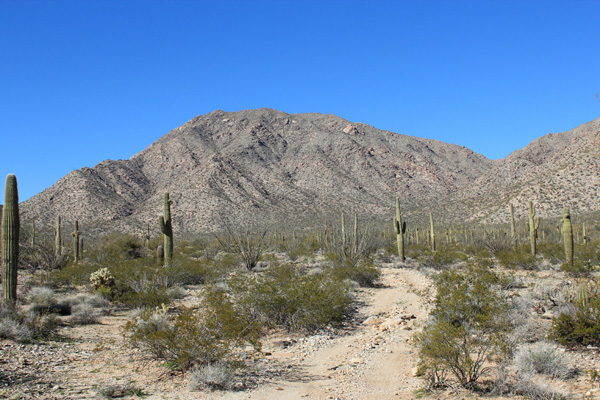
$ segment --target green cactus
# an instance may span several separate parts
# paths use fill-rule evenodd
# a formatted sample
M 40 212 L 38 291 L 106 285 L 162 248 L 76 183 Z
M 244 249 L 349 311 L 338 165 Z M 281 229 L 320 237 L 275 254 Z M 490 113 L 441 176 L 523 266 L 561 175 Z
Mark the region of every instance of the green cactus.
M 75 224 L 73 234 L 72 232 L 73 242 L 73 260 L 76 265 L 79 261 L 80 255 L 80 236 L 78 220 L 75 220 Z
M 518 239 L 516 231 L 516 227 L 514 215 L 514 209 L 512 204 L 513 203 L 509 204 L 511 223 L 511 237 L 513 244 L 514 248 L 516 249 L 518 245 Z
M 57 216 L 55 232 L 55 255 L 60 256 L 62 253 L 62 246 L 61 225 L 61 217 Z
M 159 267 L 163 265 L 164 259 L 164 249 L 163 245 L 158 245 L 156 255 L 157 253 L 157 264 Z
M 147 228 L 147 232 L 145 236 L 144 237 L 144 242 L 143 247 L 147 249 L 151 248 L 150 247 L 150 238 L 151 240 L 150 231 L 150 225 L 148 222 Z
M 406 223 L 402 221 L 402 214 L 400 210 L 400 205 L 399 198 L 396 198 L 396 215 L 394 219 L 394 230 L 396 234 L 398 251 L 400 262 L 404 262 L 406 258 L 405 257 L 405 248 L 404 235 L 406 232 Z
M 159 217 L 160 229 L 163 234 L 164 238 L 164 264 L 167 268 L 171 266 L 172 257 L 173 253 L 173 238 L 172 223 L 170 207 L 172 202 L 169 198 L 169 194 L 168 192 L 164 194 L 164 216 Z
M 538 229 L 540 225 L 540 218 L 535 218 L 535 210 L 532 202 L 530 200 L 529 205 L 529 225 L 530 239 L 531 251 L 532 255 L 537 256 L 537 240 L 538 234 L 537 236 Z
M 566 261 L 572 268 L 573 265 L 574 247 L 573 232 L 571 219 L 570 212 L 568 208 L 564 208 L 563 213 L 562 219 L 563 227 L 563 237 Z
M 436 250 L 435 233 L 434 228 L 433 217 L 431 212 L 430 215 L 430 242 L 431 250 L 435 252 Z
M 2 229 L 2 278 L 5 303 L 15 304 L 17 296 L 17 272 L 19 252 L 19 242 L 20 226 L 18 196 L 17 181 L 14 174 L 9 174 L 6 179 L 5 193 L 1 227 Z

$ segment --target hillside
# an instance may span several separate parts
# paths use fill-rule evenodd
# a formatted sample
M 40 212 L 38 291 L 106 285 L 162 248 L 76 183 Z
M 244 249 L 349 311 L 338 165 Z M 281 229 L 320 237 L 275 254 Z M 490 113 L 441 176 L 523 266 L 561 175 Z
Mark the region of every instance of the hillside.
M 78 220 L 85 226 L 100 225 L 112 229 L 141 229 L 148 223 L 153 224 L 162 211 L 162 195 L 167 190 L 174 201 L 173 212 L 176 229 L 182 232 L 205 232 L 220 229 L 226 220 L 233 224 L 251 222 L 272 223 L 310 222 L 323 215 L 344 211 L 382 215 L 392 210 L 393 200 L 398 195 L 405 209 L 422 207 L 469 186 L 479 177 L 486 174 L 498 163 L 463 147 L 381 130 L 362 123 L 352 123 L 334 115 L 314 114 L 287 114 L 270 108 L 235 112 L 216 111 L 195 118 L 170 132 L 128 160 L 105 161 L 93 167 L 72 171 L 51 187 L 22 204 L 23 219 L 49 224 L 59 215 Z
M 514 205 L 517 216 L 523 216 L 527 213 L 528 201 L 535 203 L 537 214 L 543 217 L 558 217 L 564 207 L 568 207 L 576 214 L 600 211 L 600 117 L 569 131 L 555 134 L 548 134 L 533 141 L 524 148 L 514 152 L 487 171 L 470 186 L 455 194 L 447 201 L 451 206 L 446 209 L 452 215 L 451 209 L 456 210 L 453 216 L 462 213 L 467 213 L 467 219 L 486 221 L 508 221 L 508 202 Z

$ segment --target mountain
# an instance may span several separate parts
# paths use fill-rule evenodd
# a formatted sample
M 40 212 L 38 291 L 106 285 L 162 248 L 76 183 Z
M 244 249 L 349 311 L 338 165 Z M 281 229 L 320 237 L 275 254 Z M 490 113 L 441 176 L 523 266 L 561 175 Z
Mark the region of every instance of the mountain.
M 509 212 L 508 203 L 512 203 L 518 216 L 527 216 L 529 200 L 535 204 L 536 214 L 545 217 L 560 217 L 563 207 L 569 207 L 574 215 L 600 210 L 600 118 L 599 118 L 566 132 L 554 134 L 548 134 L 533 141 L 524 148 L 514 152 L 488 170 L 471 185 L 447 199 L 446 203 L 451 205 L 448 210 L 453 209 L 468 219 L 484 221 L 507 221 Z
M 399 197 L 405 210 L 412 210 L 435 204 L 442 198 L 466 189 L 479 178 L 498 168 L 498 163 L 461 146 L 384 131 L 362 123 L 353 123 L 333 115 L 315 114 L 290 114 L 270 109 L 233 112 L 217 111 L 196 117 L 170 132 L 128 160 L 104 161 L 93 167 L 72 171 L 51 187 L 24 202 L 21 207 L 23 219 L 51 225 L 58 214 L 69 220 L 78 219 L 83 226 L 100 226 L 105 229 L 140 230 L 149 223 L 155 228 L 163 206 L 163 194 L 168 191 L 174 203 L 172 209 L 175 228 L 181 232 L 198 233 L 222 229 L 225 223 L 239 225 L 251 223 L 280 224 L 319 223 L 322 216 L 340 212 L 379 215 L 389 214 L 395 197 Z

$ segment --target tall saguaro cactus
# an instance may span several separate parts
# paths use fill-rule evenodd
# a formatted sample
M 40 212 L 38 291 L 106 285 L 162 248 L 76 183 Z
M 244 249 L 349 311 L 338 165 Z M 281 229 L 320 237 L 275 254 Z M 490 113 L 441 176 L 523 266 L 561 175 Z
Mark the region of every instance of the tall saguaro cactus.
M 530 200 L 529 205 L 529 230 L 530 236 L 531 252 L 534 257 L 537 253 L 537 245 L 536 241 L 538 236 L 537 235 L 538 229 L 540 225 L 540 218 L 535 218 L 535 210 L 532 202 Z
M 511 237 L 513 244 L 514 247 L 516 248 L 518 244 L 518 240 L 516 231 L 516 227 L 514 215 L 514 209 L 512 203 L 509 206 L 510 211 L 511 225 Z
M 402 214 L 400 210 L 400 203 L 398 198 L 396 198 L 396 215 L 394 219 L 394 228 L 397 238 L 397 243 L 398 251 L 400 262 L 405 261 L 405 250 L 404 235 L 406 231 L 406 223 L 402 221 Z
M 573 265 L 574 249 L 573 232 L 571 219 L 570 212 L 568 208 L 564 208 L 562 217 L 563 229 L 562 227 L 565 253 L 566 258 L 566 262 L 572 267 Z
M 60 256 L 62 252 L 62 246 L 61 225 L 61 219 L 60 215 L 57 217 L 55 231 L 55 255 Z
M 20 228 L 17 181 L 14 174 L 9 174 L 6 179 L 4 202 L 1 227 L 2 231 L 2 268 L 4 299 L 6 303 L 15 303 L 17 296 L 17 271 L 19 252 L 19 240 Z
M 173 253 L 173 238 L 172 223 L 170 205 L 171 207 L 172 202 L 169 198 L 169 194 L 167 191 L 164 195 L 164 215 L 159 217 L 160 228 L 164 238 L 164 263 L 165 267 L 170 267 Z
M 436 250 L 435 235 L 433 219 L 432 213 L 430 213 L 430 240 L 431 250 L 435 252 Z
M 80 236 L 78 220 L 75 220 L 75 224 L 73 234 L 72 232 L 73 240 L 73 252 L 74 262 L 76 265 L 79 261 L 80 255 Z

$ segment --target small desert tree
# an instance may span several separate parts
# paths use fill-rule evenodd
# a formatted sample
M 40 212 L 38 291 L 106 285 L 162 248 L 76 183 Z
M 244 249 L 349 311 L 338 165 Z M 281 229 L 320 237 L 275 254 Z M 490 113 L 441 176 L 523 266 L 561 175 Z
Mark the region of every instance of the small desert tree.
M 226 224 L 224 233 L 216 236 L 217 241 L 224 250 L 238 256 L 249 271 L 253 270 L 256 266 L 267 246 L 266 240 L 267 238 L 267 230 L 258 231 L 254 230 L 250 227 L 245 228 L 235 229 L 230 224 Z
M 465 272 L 454 271 L 441 271 L 434 280 L 437 290 L 435 306 L 423 331 L 416 337 L 423 371 L 432 386 L 443 384 L 444 377 L 448 374 L 452 374 L 463 387 L 472 388 L 481 375 L 487 372 L 490 367 L 489 361 L 499 361 L 506 358 L 509 352 L 508 335 L 511 327 L 506 317 L 508 305 L 501 290 L 503 280 L 485 267 L 469 267 Z

